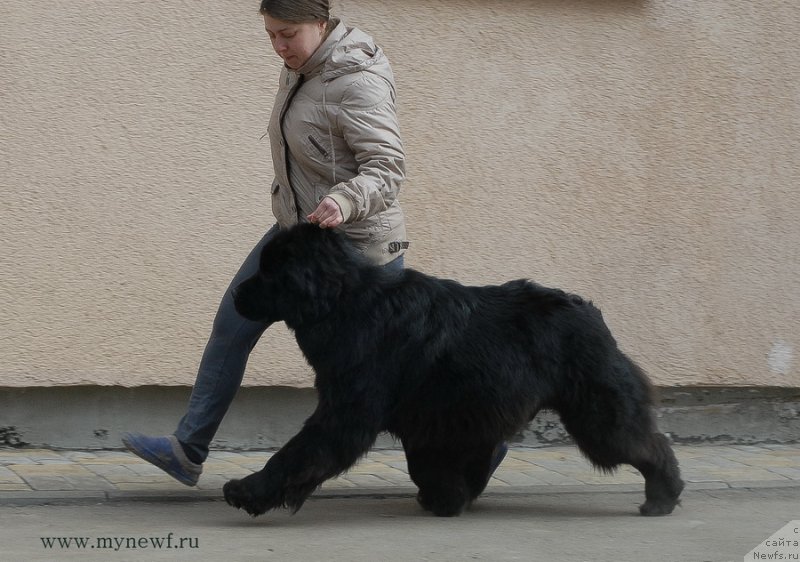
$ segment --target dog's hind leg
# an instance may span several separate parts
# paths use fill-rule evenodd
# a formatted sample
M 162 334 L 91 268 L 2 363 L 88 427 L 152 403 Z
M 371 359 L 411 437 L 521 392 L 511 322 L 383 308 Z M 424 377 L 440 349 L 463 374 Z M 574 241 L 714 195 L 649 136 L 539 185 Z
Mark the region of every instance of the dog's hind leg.
M 666 437 L 662 433 L 652 432 L 648 441 L 633 448 L 629 463 L 639 470 L 645 478 L 645 486 L 646 502 L 640 506 L 640 514 L 647 516 L 667 515 L 672 512 L 675 506 L 680 503 L 679 497 L 684 487 L 684 483 L 680 476 L 678 462 Z
M 629 431 L 619 429 L 606 433 L 608 429 L 598 425 L 593 427 L 564 422 L 567 429 L 582 452 L 594 466 L 606 472 L 612 472 L 621 464 L 631 464 L 645 477 L 645 503 L 640 506 L 640 514 L 649 516 L 670 514 L 679 502 L 679 498 L 684 486 L 680 473 L 677 460 L 665 436 L 655 431 L 643 431 L 639 428 Z
M 675 455 L 665 436 L 657 431 L 648 400 L 633 400 L 629 394 L 619 394 L 607 388 L 597 388 L 594 393 L 590 404 L 559 409 L 565 427 L 585 456 L 598 468 L 610 473 L 621 464 L 631 464 L 645 477 L 645 503 L 640 506 L 640 514 L 649 516 L 670 514 L 679 502 L 679 498 L 684 486 Z
M 453 451 L 445 451 L 441 449 L 432 447 L 418 448 L 411 448 L 404 441 L 404 444 L 410 479 L 418 486 L 417 502 L 426 510 L 438 515 L 447 517 L 460 515 L 467 504 L 472 498 L 469 485 L 463 472 L 464 463 L 463 454 Z
M 464 474 L 469 492 L 469 500 L 474 501 L 485 489 L 492 475 L 493 463 L 498 447 L 496 443 L 487 443 L 483 444 L 473 444 L 465 461 Z

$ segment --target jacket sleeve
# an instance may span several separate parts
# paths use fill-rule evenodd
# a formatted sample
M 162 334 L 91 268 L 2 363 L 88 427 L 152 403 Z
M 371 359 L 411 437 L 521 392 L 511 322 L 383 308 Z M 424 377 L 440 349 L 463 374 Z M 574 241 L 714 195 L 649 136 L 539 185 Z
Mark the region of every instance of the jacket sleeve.
M 394 87 L 386 80 L 371 73 L 364 73 L 364 77 L 348 87 L 343 96 L 337 121 L 337 125 L 353 154 L 358 165 L 358 173 L 353 179 L 333 185 L 329 196 L 335 200 L 341 209 L 345 223 L 357 222 L 389 208 L 398 195 L 402 181 L 405 177 L 405 157 L 396 116 Z

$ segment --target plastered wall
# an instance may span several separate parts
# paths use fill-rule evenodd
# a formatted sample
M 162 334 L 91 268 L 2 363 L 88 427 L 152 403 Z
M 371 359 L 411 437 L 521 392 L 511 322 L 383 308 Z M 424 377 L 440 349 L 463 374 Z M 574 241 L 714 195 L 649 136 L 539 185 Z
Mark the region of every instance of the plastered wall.
M 524 277 L 584 294 L 601 308 L 622 346 L 661 385 L 726 385 L 799 386 L 800 312 L 800 4 L 789 0 L 639 0 L 467 0 L 421 1 L 338 0 L 334 12 L 377 37 L 394 64 L 409 173 L 402 196 L 412 242 L 407 265 L 479 285 Z M 256 1 L 6 1 L 0 3 L 0 386 L 191 384 L 220 295 L 242 259 L 272 222 L 267 195 L 272 172 L 265 132 L 280 67 L 266 40 Z M 271 329 L 252 357 L 244 384 L 309 386 L 312 379 L 288 332 Z

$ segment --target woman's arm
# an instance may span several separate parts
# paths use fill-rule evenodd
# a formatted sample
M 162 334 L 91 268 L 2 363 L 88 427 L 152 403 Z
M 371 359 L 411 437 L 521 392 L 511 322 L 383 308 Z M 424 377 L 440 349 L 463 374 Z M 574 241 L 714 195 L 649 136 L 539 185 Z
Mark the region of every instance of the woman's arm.
M 334 185 L 327 199 L 335 202 L 341 213 L 342 222 L 357 222 L 387 209 L 396 199 L 405 176 L 405 158 L 396 115 L 394 88 L 387 80 L 365 71 L 363 79 L 351 85 L 344 94 L 337 120 L 337 126 L 351 150 L 358 165 L 358 174 L 350 180 Z M 330 201 L 322 203 L 329 207 Z M 319 208 L 311 216 L 318 214 Z

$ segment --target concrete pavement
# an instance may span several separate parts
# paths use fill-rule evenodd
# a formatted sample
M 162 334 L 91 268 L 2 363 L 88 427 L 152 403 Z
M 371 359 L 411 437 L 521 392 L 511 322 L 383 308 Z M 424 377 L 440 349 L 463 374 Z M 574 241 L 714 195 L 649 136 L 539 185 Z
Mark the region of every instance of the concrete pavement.
M 437 518 L 422 510 L 410 496 L 313 498 L 294 516 L 284 509 L 254 519 L 220 501 L 144 501 L 54 505 L 0 506 L 0 560 L 12 562 L 51 561 L 168 561 L 367 562 L 385 561 L 400 562 L 737 562 L 759 560 L 799 560 L 800 548 L 776 548 L 767 538 L 799 517 L 800 487 L 687 491 L 682 505 L 671 517 L 639 517 L 636 509 L 642 494 L 607 492 L 516 494 L 487 493 L 459 518 Z M 745 556 L 754 547 L 760 556 Z M 790 525 L 791 538 L 799 521 Z
M 270 453 L 261 451 L 214 451 L 204 466 L 204 472 L 197 488 L 188 488 L 132 454 L 117 450 L 76 451 L 0 448 L 0 505 L 28 505 L 77 502 L 95 502 L 137 500 L 186 500 L 221 499 L 221 486 L 230 478 L 240 478 L 262 467 Z M 688 490 L 702 490 L 800 487 L 800 444 L 758 445 L 676 445 L 675 449 Z M 643 479 L 632 467 L 624 466 L 614 475 L 604 475 L 594 470 L 572 445 L 542 448 L 513 447 L 489 484 L 486 493 L 638 492 L 643 493 Z M 325 483 L 316 495 L 335 497 L 358 495 L 413 495 L 416 490 L 407 473 L 404 453 L 400 450 L 381 449 L 373 451 L 345 475 Z

